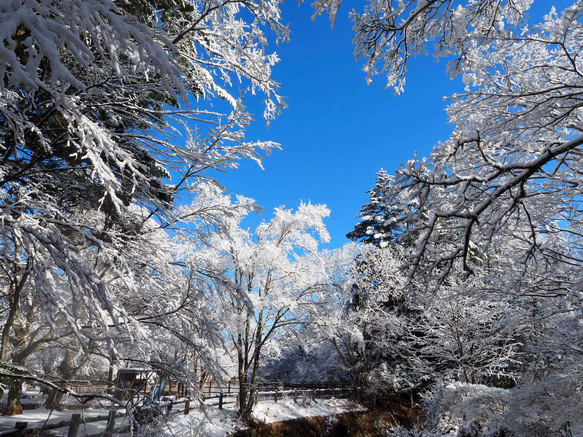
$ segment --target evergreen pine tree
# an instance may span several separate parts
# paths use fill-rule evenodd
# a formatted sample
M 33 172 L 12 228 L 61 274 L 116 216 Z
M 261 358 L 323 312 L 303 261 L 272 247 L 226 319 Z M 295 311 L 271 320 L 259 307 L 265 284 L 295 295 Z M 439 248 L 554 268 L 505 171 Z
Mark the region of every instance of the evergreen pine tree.
M 402 231 L 402 227 L 401 223 L 403 216 L 403 210 L 402 206 L 392 201 L 393 196 L 391 194 L 393 185 L 394 177 L 382 169 L 377 174 L 376 180 L 374 188 L 369 191 L 370 201 L 361 208 L 359 216 L 361 221 L 357 223 L 354 229 L 347 234 L 347 238 L 363 243 L 372 244 L 378 247 L 384 248 L 391 242 L 397 241 L 399 235 Z

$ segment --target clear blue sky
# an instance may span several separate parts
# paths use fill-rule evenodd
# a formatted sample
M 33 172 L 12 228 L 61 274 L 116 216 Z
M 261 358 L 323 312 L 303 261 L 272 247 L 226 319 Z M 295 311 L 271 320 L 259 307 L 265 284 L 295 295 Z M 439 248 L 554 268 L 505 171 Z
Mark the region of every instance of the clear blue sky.
M 291 27 L 291 41 L 275 48 L 281 59 L 274 72 L 275 79 L 281 83 L 280 95 L 284 95 L 289 106 L 268 128 L 261 117 L 262 106 L 250 106 L 257 120 L 248 131 L 248 140 L 268 139 L 281 143 L 283 148 L 265 159 L 263 171 L 253 162 L 243 162 L 240 168 L 219 176 L 219 180 L 230 192 L 254 198 L 258 204 L 269 210 L 281 205 L 291 208 L 297 207 L 301 201 L 327 204 L 332 214 L 326 221 L 332 240 L 329 247 L 339 247 L 347 241 L 345 235 L 355 225 L 360 207 L 368 200 L 367 190 L 373 187 L 376 173 L 381 167 L 393 174 L 399 163 L 409 159 L 417 151 L 420 156 L 426 156 L 437 141 L 447 138 L 453 127 L 447 123 L 444 97 L 462 89 L 458 82 L 449 81 L 443 61 L 438 63 L 430 56 L 417 58 L 411 65 L 405 93 L 396 97 L 392 89 L 385 89 L 385 77 L 376 77 L 371 85 L 366 84 L 361 62 L 354 60 L 352 24 L 348 18 L 349 2 L 344 3 L 333 30 L 326 15 L 312 21 L 313 9 L 306 3 L 300 6 L 291 0 L 283 5 L 283 18 Z M 272 214 L 266 210 L 263 218 L 270 219 Z

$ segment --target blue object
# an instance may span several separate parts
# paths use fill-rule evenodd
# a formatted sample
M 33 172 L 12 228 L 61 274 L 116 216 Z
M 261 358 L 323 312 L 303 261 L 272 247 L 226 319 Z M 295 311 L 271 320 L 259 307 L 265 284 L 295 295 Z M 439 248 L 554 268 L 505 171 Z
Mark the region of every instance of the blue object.
M 160 398 L 166 387 L 168 383 L 168 379 L 163 379 L 159 384 L 155 384 L 150 390 L 150 392 L 148 396 L 148 400 L 152 402 L 156 402 L 160 400 Z

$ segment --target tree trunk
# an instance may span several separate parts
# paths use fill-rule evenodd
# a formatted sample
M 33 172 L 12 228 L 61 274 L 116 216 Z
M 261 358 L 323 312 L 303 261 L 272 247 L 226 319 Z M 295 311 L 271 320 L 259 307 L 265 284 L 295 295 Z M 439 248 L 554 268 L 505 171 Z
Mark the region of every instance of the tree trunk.
M 30 268 L 31 258 L 29 257 L 25 268 L 19 280 L 18 277 L 22 270 L 18 264 L 15 265 L 14 277 L 11 283 L 9 299 L 10 304 L 7 318 L 0 335 L 0 361 L 6 361 L 8 357 L 8 348 L 11 337 L 11 329 L 13 328 L 20 306 L 21 295 L 30 273 Z M 22 379 L 18 378 L 1 378 L 0 382 L 4 383 L 8 388 L 8 400 L 3 413 L 5 415 L 14 415 L 22 413 Z M 15 365 L 22 365 L 25 363 L 13 360 Z M 3 394 L 3 390 L 0 389 L 0 398 Z
M 13 326 L 20 308 L 21 295 L 30 273 L 31 258 L 29 256 L 23 275 L 18 280 L 18 276 L 21 272 L 21 268 L 18 264 L 15 267 L 14 277 L 10 284 L 9 299 L 10 304 L 7 318 L 1 333 L 0 348 L 0 361 L 6 361 L 8 356 L 8 347 L 10 340 L 10 332 Z
M 3 382 L 8 388 L 8 399 L 2 414 L 8 416 L 22 414 L 23 409 L 22 406 L 22 400 L 23 378 L 12 377 L 10 378 L 6 378 L 3 378 Z M 24 360 L 14 359 L 13 362 L 14 366 L 24 366 Z M 20 372 L 16 369 L 11 369 L 12 373 L 20 374 Z
M 47 399 L 45 402 L 45 408 L 50 409 L 59 409 L 63 399 L 64 393 L 55 389 L 51 389 L 48 394 Z
M 75 375 L 77 370 L 73 363 L 73 356 L 70 350 L 67 349 L 64 357 L 61 363 L 58 368 L 60 377 L 65 381 L 72 379 Z M 52 389 L 49 393 L 47 400 L 45 403 L 45 407 L 49 409 L 63 409 L 62 403 L 63 399 L 65 393 L 56 389 Z M 61 384 L 64 388 L 65 383 Z
M 251 412 L 248 407 L 249 390 L 247 369 L 245 355 L 244 353 L 238 353 L 238 369 L 239 387 L 239 391 L 238 402 L 239 400 L 238 412 L 239 416 L 244 423 L 248 423 L 251 418 L 250 416 Z
M 240 418 L 245 424 L 249 424 L 251 421 L 251 416 L 253 407 L 251 387 L 249 383 L 249 359 L 251 343 L 250 322 L 250 316 L 247 315 L 244 334 L 239 334 L 237 341 L 238 343 L 238 363 L 239 385 L 239 409 L 238 414 Z
M 260 359 L 260 354 L 262 345 L 264 324 L 263 322 L 264 312 L 262 309 L 258 315 L 258 323 L 256 329 L 255 338 L 249 340 L 249 333 L 247 330 L 247 344 L 254 344 L 252 356 L 250 347 L 246 347 L 246 354 L 244 362 L 244 370 L 240 369 L 240 379 L 242 375 L 246 383 L 243 386 L 240 382 L 240 398 L 239 417 L 248 425 L 252 419 L 252 413 L 256 402 L 257 394 L 257 387 Z M 251 367 L 251 373 L 248 372 Z
M 14 415 L 22 414 L 23 409 L 22 406 L 22 398 L 23 380 L 20 378 L 11 378 L 4 381 L 8 388 L 8 400 L 3 412 L 3 415 L 9 416 Z
M 240 383 L 239 392 L 239 411 L 238 413 L 241 420 L 247 425 L 251 420 L 252 406 L 250 403 L 251 393 L 247 378 L 245 376 Z

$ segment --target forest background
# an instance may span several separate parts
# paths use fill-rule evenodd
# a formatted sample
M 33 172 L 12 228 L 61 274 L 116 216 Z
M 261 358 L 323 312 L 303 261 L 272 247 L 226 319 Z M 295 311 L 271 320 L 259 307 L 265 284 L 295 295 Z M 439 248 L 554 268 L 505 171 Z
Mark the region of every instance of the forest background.
M 530 0 L 371 2 L 353 13 L 356 52 L 363 62 L 367 79 L 381 79 L 398 94 L 405 92 L 413 55 L 431 51 L 465 87 L 452 97 L 446 113 L 452 127 L 426 156 L 408 159 L 391 174 L 381 169 L 349 237 L 356 242 L 331 250 L 320 249 L 330 238 L 324 222 L 330 211 L 324 204 L 300 203 L 296 209 L 276 208 L 255 226 L 245 219 L 263 206 L 250 198 L 223 191 L 223 171 L 237 167 L 242 157 L 259 163 L 281 146 L 273 141 L 250 138 L 252 118 L 246 111 L 262 100 L 264 119 L 274 124 L 286 103 L 272 74 L 279 57 L 270 48 L 290 37 L 277 2 L 113 1 L 55 0 L 41 3 L 13 0 L 0 5 L 0 90 L 2 271 L 2 328 L 0 348 L 2 387 L 8 394 L 5 414 L 19 413 L 23 380 L 38 382 L 49 392 L 48 405 L 59 405 L 62 395 L 103 397 L 131 411 L 135 406 L 102 391 L 83 396 L 67 388 L 75 379 L 110 381 L 118 367 L 151 367 L 195 389 L 202 378 L 238 378 L 240 420 L 251 423 L 258 381 L 297 378 L 350 382 L 362 392 L 380 394 L 410 405 L 421 402 L 426 413 L 425 433 L 469 435 L 570 435 L 580 431 L 582 353 L 581 338 L 581 102 L 582 2 L 529 16 Z M 360 139 L 334 142 L 333 152 L 316 142 L 305 150 L 307 129 L 284 129 L 302 135 L 301 161 L 294 170 L 327 167 L 344 143 L 349 156 L 365 156 Z M 335 0 L 319 0 L 311 7 L 335 20 L 341 4 Z M 425 107 L 415 103 L 409 119 L 426 129 Z M 327 127 L 334 132 L 334 123 L 356 126 L 333 116 Z M 395 427 L 393 434 L 421 433 Z

